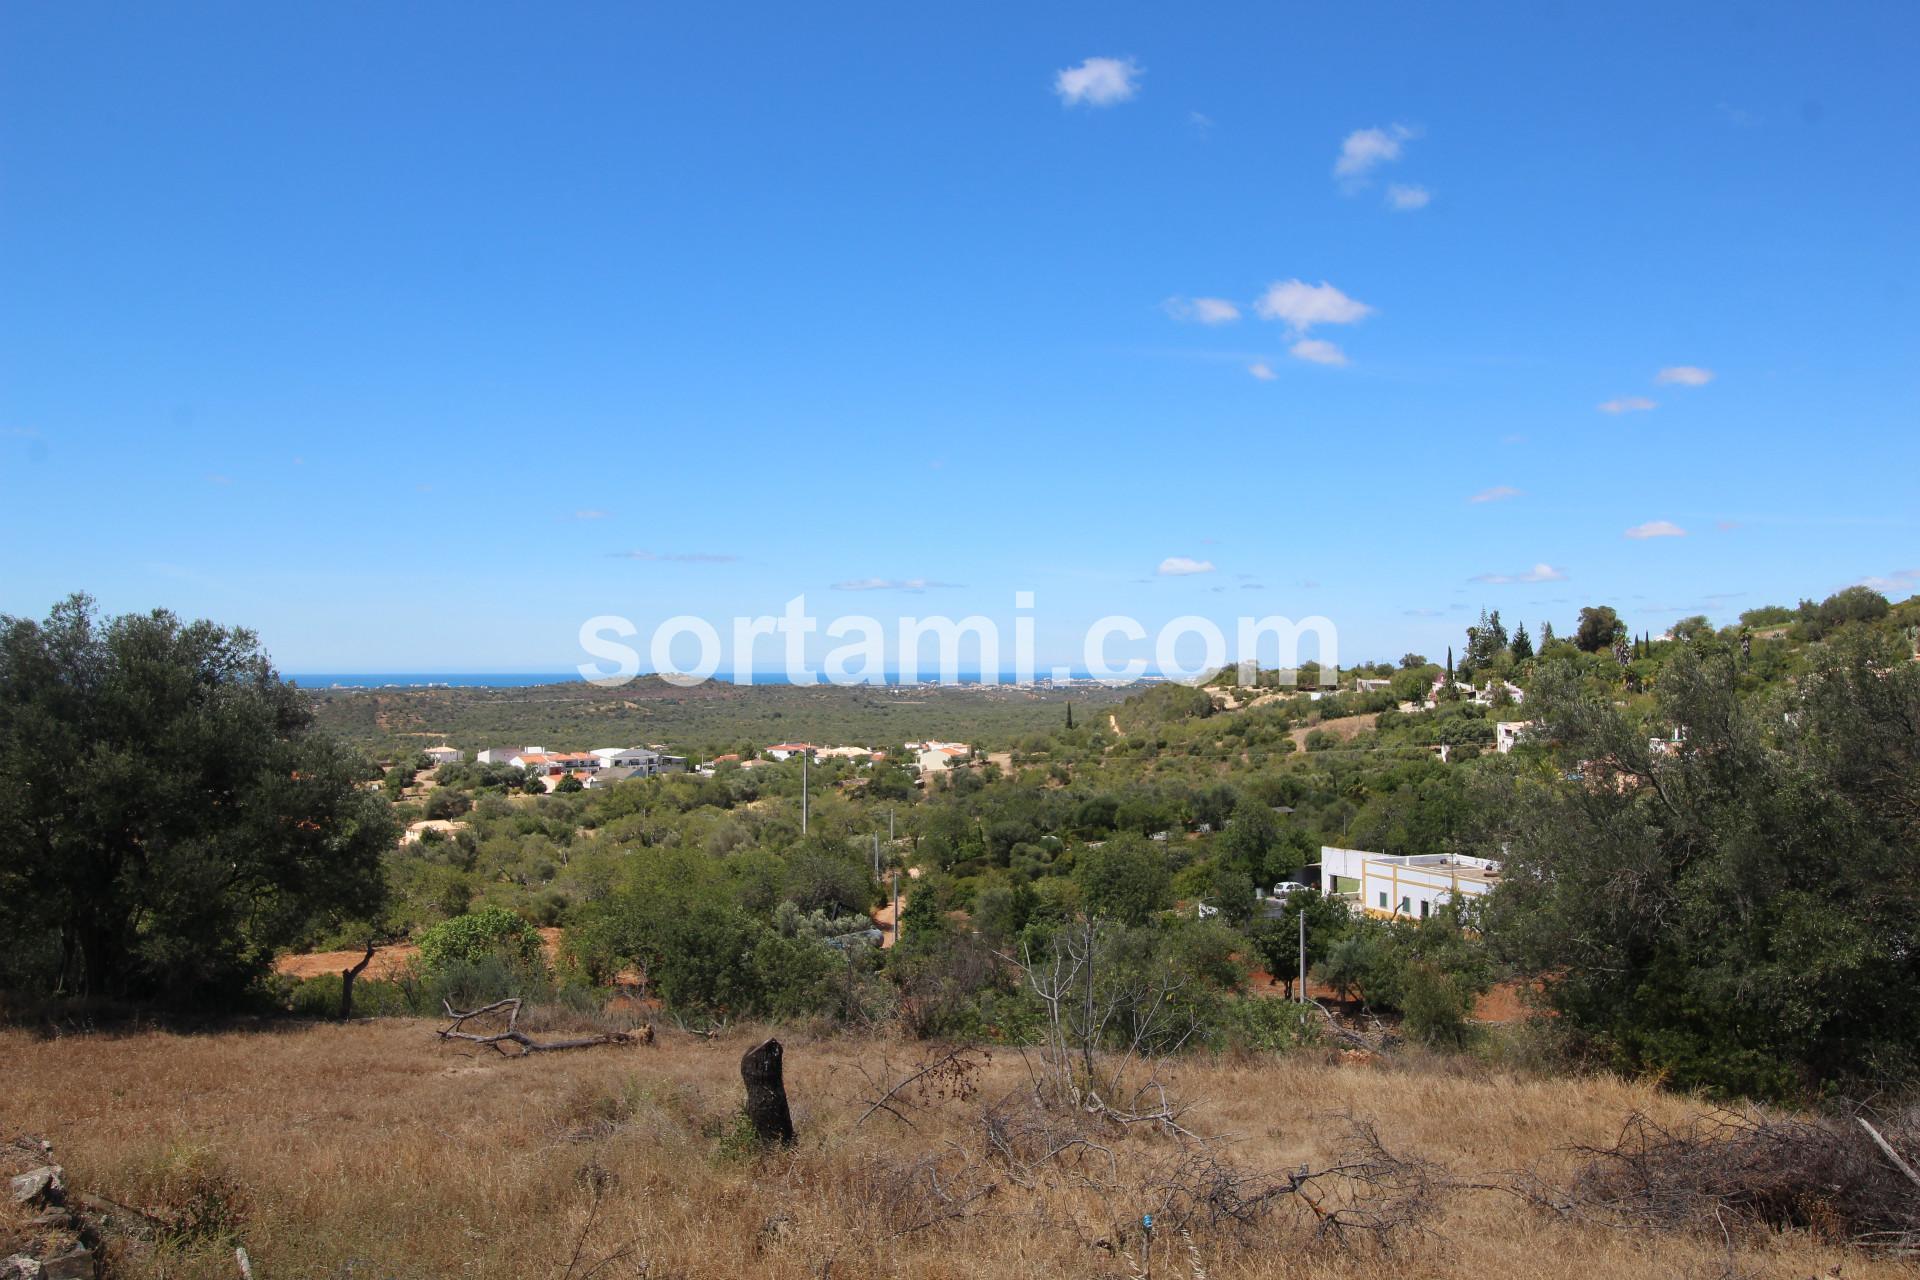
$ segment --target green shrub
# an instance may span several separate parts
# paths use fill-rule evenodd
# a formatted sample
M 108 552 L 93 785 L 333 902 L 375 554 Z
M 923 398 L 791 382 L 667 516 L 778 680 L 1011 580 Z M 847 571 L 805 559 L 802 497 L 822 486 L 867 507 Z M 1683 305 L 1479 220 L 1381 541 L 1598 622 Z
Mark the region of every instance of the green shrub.
M 417 941 L 421 963 L 427 973 L 436 973 L 456 964 L 475 965 L 490 957 L 504 958 L 510 962 L 531 967 L 539 965 L 542 954 L 542 941 L 536 929 L 516 914 L 503 908 L 489 908 L 447 920 L 426 930 Z
M 1221 1011 L 1215 1041 L 1230 1047 L 1263 1052 L 1287 1052 L 1322 1043 L 1324 1036 L 1324 1018 L 1315 1007 L 1295 1002 L 1268 998 L 1245 998 L 1227 1002 Z

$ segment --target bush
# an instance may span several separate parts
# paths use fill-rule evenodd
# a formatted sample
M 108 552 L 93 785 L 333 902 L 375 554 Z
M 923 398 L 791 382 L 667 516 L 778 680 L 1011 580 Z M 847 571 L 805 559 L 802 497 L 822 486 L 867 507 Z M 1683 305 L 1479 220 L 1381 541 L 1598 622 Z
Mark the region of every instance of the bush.
M 430 928 L 417 941 L 421 963 L 428 973 L 439 973 L 456 964 L 473 965 L 495 957 L 528 966 L 538 965 L 542 955 L 542 941 L 536 929 L 516 914 L 503 908 L 488 908 L 481 911 L 452 918 Z
M 1323 1043 L 1324 1019 L 1313 1006 L 1271 998 L 1247 998 L 1227 1002 L 1221 1012 L 1215 1040 L 1231 1048 L 1262 1052 L 1287 1052 Z

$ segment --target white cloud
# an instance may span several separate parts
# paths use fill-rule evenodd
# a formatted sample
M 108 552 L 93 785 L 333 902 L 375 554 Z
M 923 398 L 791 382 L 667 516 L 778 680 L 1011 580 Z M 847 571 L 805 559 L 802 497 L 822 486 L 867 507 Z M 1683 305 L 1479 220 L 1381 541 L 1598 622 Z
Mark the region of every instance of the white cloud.
M 1247 371 L 1250 375 L 1259 380 L 1266 381 L 1274 380 L 1277 376 L 1275 372 L 1268 363 L 1261 361 L 1249 365 Z
M 1863 579 L 1857 584 L 1890 595 L 1896 592 L 1910 592 L 1920 588 L 1920 568 L 1910 568 L 1891 572 L 1884 576 L 1871 576 Z
M 1323 365 L 1344 366 L 1349 362 L 1342 350 L 1333 342 L 1317 339 L 1301 339 L 1289 348 L 1291 355 L 1302 360 Z
M 1655 520 L 1636 525 L 1626 530 L 1624 536 L 1631 539 L 1644 539 L 1687 536 L 1687 531 L 1672 522 L 1664 520 Z
M 1660 384 L 1674 384 L 1692 387 L 1704 386 L 1715 378 L 1713 371 L 1700 367 L 1683 365 L 1663 368 L 1656 375 L 1656 382 Z
M 1189 576 L 1214 572 L 1216 568 L 1212 562 L 1183 556 L 1170 556 L 1163 560 L 1158 567 L 1157 572 L 1160 576 Z
M 1131 59 L 1118 59 L 1103 57 L 1089 57 L 1077 66 L 1060 70 L 1055 76 L 1054 90 L 1066 105 L 1112 106 L 1130 99 L 1138 92 L 1138 78 L 1143 70 Z
M 1231 323 L 1241 318 L 1241 312 L 1237 304 L 1229 300 L 1211 297 L 1184 298 L 1176 296 L 1168 298 L 1161 306 L 1173 318 L 1211 326 Z
M 1630 396 L 1617 398 L 1600 403 L 1597 407 L 1599 411 L 1611 414 L 1618 414 L 1642 411 L 1650 411 L 1656 407 L 1656 402 L 1644 397 Z
M 1374 313 L 1373 308 L 1347 295 L 1336 287 L 1324 281 L 1318 285 L 1309 285 L 1296 278 L 1271 284 L 1254 305 L 1256 311 L 1263 319 L 1284 321 L 1295 333 L 1303 333 L 1317 324 L 1353 324 Z
M 1386 203 L 1396 211 L 1414 211 L 1425 207 L 1431 202 L 1431 194 L 1425 187 L 1415 184 L 1391 184 L 1386 191 Z
M 1499 485 L 1484 490 L 1471 496 L 1468 501 L 1475 504 L 1481 504 L 1495 502 L 1519 496 L 1522 491 L 1511 486 Z
M 701 552 L 685 553 L 658 553 L 643 548 L 609 553 L 613 558 L 633 560 L 642 562 L 719 564 L 736 562 L 740 557 L 734 555 Z
M 596 520 L 605 518 L 607 514 L 603 509 L 578 509 L 574 514 L 574 518 L 578 520 Z
M 900 591 L 912 593 L 920 593 L 928 590 L 959 589 L 961 584 L 923 578 L 889 579 L 875 577 L 834 583 L 832 589 L 842 591 Z
M 1353 131 L 1343 141 L 1340 155 L 1334 167 L 1335 175 L 1344 179 L 1360 179 L 1379 164 L 1395 161 L 1400 158 L 1403 143 L 1414 136 L 1413 130 L 1396 123 L 1387 129 L 1371 128 Z
M 1546 563 L 1538 563 L 1527 571 L 1509 574 L 1478 574 L 1470 580 L 1477 583 L 1495 585 L 1534 584 L 1566 580 L 1564 572 Z

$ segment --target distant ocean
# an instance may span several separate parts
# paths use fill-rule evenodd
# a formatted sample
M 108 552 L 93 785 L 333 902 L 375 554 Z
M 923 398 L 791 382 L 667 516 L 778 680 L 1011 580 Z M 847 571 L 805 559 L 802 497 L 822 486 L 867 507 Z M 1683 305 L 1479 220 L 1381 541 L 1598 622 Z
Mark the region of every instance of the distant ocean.
M 583 681 L 577 672 L 433 673 L 410 672 L 344 673 L 286 673 L 286 678 L 306 689 L 420 689 L 446 687 L 479 688 L 512 688 Z M 754 673 L 752 682 L 757 685 L 783 685 L 791 683 L 784 672 Z M 981 682 L 980 674 L 960 673 L 960 684 L 977 684 Z M 891 685 L 900 683 L 897 673 L 888 673 L 884 683 Z M 1012 673 L 1001 675 L 1001 683 L 1012 684 L 1014 680 Z M 715 676 L 716 681 L 731 683 L 730 675 Z M 1084 673 L 1075 673 L 1074 679 L 1086 679 Z M 1143 678 L 1152 681 L 1160 677 L 1149 675 Z M 923 683 L 935 683 L 930 677 Z

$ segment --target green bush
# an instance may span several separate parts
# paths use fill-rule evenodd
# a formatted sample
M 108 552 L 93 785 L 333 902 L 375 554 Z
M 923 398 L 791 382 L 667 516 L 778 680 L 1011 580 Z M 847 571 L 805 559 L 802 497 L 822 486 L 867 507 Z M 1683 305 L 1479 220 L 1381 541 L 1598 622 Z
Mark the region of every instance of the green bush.
M 1287 1052 L 1322 1043 L 1324 1038 L 1324 1018 L 1314 1006 L 1270 998 L 1245 998 L 1227 1002 L 1221 1012 L 1215 1041 L 1230 1047 L 1262 1052 Z
M 417 941 L 422 966 L 429 974 L 443 971 L 456 964 L 476 965 L 492 956 L 529 967 L 539 967 L 542 955 L 542 941 L 537 930 L 518 915 L 503 908 L 488 908 L 441 922 L 426 930 Z

